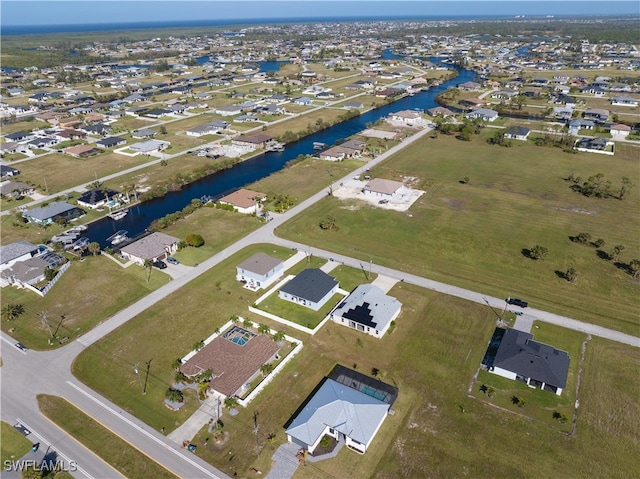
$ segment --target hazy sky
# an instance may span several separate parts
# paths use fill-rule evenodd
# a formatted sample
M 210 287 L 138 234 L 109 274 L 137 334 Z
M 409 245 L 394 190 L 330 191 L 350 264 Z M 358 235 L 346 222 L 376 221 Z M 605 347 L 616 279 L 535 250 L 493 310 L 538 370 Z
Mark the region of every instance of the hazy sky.
M 583 0 L 529 1 L 515 0 L 490 1 L 474 0 L 460 1 L 454 0 L 425 1 L 421 0 L 393 1 L 372 0 L 338 1 L 308 0 L 285 1 L 253 0 L 215 1 L 211 0 L 179 1 L 148 0 L 128 1 L 122 0 L 102 1 L 84 0 L 72 1 L 22 0 L 18 1 L 0 0 L 0 16 L 2 25 L 52 25 L 139 22 L 234 19 L 268 19 L 306 17 L 403 16 L 516 15 L 544 15 L 639 14 L 639 1 Z

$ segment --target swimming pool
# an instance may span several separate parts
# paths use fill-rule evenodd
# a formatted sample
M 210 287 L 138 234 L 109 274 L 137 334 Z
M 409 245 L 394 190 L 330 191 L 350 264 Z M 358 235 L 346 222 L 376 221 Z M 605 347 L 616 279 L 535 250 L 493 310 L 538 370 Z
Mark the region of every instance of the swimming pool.
M 238 326 L 233 326 L 231 329 L 223 334 L 223 337 L 236 344 L 240 346 L 244 346 L 248 341 L 256 335 L 250 331 L 249 331 Z
M 374 398 L 382 401 L 386 398 L 386 394 L 376 389 L 366 386 L 363 385 L 360 389 L 360 392 L 369 396 L 374 397 Z

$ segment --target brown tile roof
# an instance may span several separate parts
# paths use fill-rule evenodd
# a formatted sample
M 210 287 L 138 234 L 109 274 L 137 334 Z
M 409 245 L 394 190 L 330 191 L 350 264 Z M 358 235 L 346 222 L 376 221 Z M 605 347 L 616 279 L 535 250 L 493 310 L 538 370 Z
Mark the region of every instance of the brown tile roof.
M 256 205 L 257 201 L 255 200 L 262 200 L 266 198 L 265 194 L 253 191 L 246 189 L 242 188 L 230 194 L 225 196 L 219 200 L 220 202 L 227 203 L 240 208 L 247 208 Z
M 280 349 L 277 345 L 268 335 L 259 335 L 251 338 L 243 347 L 221 336 L 217 337 L 191 358 L 181 367 L 181 371 L 188 376 L 195 375 L 210 368 L 214 376 L 210 384 L 211 388 L 227 396 L 232 396 Z

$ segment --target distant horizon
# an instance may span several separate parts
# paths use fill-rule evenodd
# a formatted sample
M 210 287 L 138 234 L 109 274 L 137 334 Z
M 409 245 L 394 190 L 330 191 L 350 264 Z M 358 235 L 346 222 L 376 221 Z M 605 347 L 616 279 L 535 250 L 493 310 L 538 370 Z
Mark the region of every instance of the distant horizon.
M 227 1 L 151 1 L 137 0 L 126 2 L 115 0 L 108 1 L 2 0 L 2 35 L 10 34 L 18 28 L 56 27 L 57 32 L 63 27 L 74 27 L 72 31 L 78 31 L 79 26 L 147 24 L 169 23 L 173 24 L 198 22 L 204 26 L 215 24 L 289 23 L 293 21 L 340 21 L 410 19 L 505 18 L 520 16 L 529 17 L 583 17 L 629 15 L 640 15 L 637 1 L 618 0 L 605 2 L 584 0 L 544 1 L 496 0 L 492 1 L 474 0 L 441 0 L 423 1 L 413 0 L 391 1 L 335 1 L 331 0 L 293 1 L 245 0 Z

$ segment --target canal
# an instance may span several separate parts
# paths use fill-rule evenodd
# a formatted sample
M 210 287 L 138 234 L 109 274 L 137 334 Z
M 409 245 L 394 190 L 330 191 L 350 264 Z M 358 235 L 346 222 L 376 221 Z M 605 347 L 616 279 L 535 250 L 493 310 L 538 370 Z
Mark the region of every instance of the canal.
M 457 84 L 476 79 L 476 72 L 460 68 L 458 77 L 444 82 L 440 85 L 385 105 L 306 137 L 293 143 L 287 144 L 284 152 L 266 152 L 236 165 L 230 169 L 224 170 L 198 180 L 177 191 L 168 193 L 164 196 L 131 207 L 127 216 L 117 221 L 107 217 L 91 224 L 85 235 L 92 241 L 100 243 L 102 247 L 110 246 L 105 240 L 119 230 L 127 230 L 130 238 L 145 231 L 154 220 L 182 209 L 194 199 L 206 195 L 215 196 L 245 186 L 282 169 L 286 163 L 300 155 L 313 154 L 313 142 L 320 142 L 331 146 L 339 140 L 343 140 L 365 129 L 367 124 L 373 123 L 393 112 L 412 109 L 424 110 L 437 106 L 435 99 L 436 95 Z M 439 59 L 429 59 L 435 63 Z

